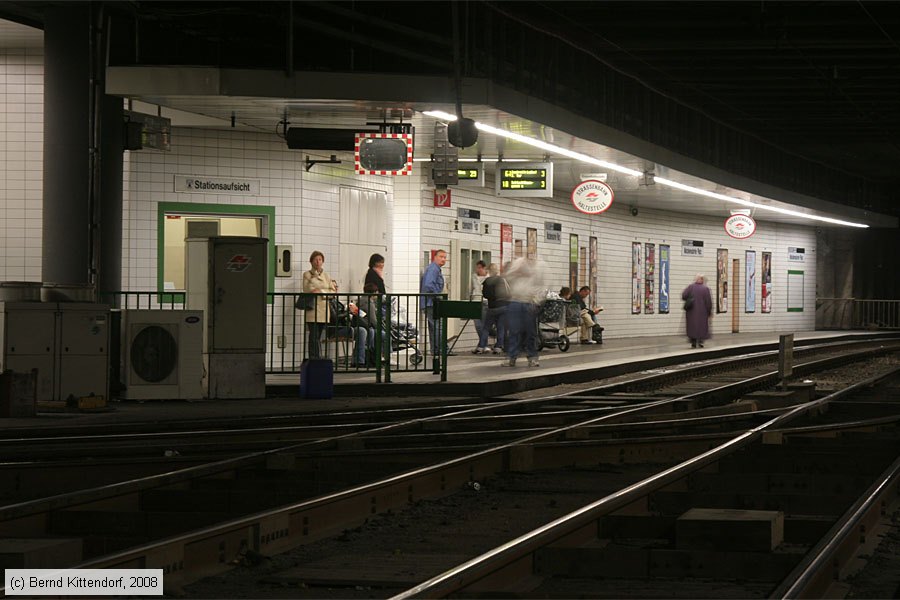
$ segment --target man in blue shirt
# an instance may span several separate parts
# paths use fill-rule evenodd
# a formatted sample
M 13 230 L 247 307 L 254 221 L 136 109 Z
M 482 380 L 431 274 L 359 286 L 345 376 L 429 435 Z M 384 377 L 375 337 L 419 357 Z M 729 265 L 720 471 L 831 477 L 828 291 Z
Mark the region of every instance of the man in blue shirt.
M 440 249 L 434 253 L 432 261 L 425 270 L 420 283 L 420 293 L 427 294 L 443 294 L 445 282 L 441 269 L 446 262 L 447 256 L 446 250 Z M 425 312 L 432 356 L 436 359 L 439 355 L 439 339 L 441 334 L 439 324 L 439 320 L 434 318 L 434 296 L 422 296 L 421 305 Z

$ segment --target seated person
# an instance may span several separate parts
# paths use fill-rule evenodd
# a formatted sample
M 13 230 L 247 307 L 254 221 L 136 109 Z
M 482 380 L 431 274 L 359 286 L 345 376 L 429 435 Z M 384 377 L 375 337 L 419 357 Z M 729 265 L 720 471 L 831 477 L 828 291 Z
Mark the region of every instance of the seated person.
M 596 315 L 603 310 L 603 306 L 589 308 L 586 299 L 591 293 L 590 287 L 586 286 L 582 286 L 579 291 L 574 300 L 578 306 L 581 323 L 581 329 L 580 338 L 582 344 L 593 344 L 598 343 L 591 338 L 595 327 L 600 328 Z
M 581 324 L 580 309 L 577 303 L 573 301 L 572 296 L 571 288 L 565 286 L 560 289 L 559 294 L 560 298 L 570 302 L 566 307 L 566 326 L 578 326 Z
M 377 297 L 373 295 L 364 295 L 357 299 L 358 305 L 356 313 L 357 323 L 367 331 L 367 347 L 373 357 L 375 351 L 376 331 L 378 323 L 377 315 L 378 311 Z M 382 320 L 382 355 L 387 358 L 391 351 L 390 337 L 387 332 L 391 321 L 383 315 Z M 364 294 L 379 294 L 379 289 L 375 283 L 366 283 L 363 289 Z M 382 305 L 382 315 L 387 314 L 386 307 Z
M 347 309 L 334 297 L 334 305 L 331 310 L 332 321 L 327 328 L 328 335 L 335 338 L 353 338 L 355 342 L 353 358 L 350 363 L 350 367 L 366 367 L 366 352 L 368 333 L 367 327 L 353 326 L 353 318 L 359 313 L 359 309 L 352 301 Z

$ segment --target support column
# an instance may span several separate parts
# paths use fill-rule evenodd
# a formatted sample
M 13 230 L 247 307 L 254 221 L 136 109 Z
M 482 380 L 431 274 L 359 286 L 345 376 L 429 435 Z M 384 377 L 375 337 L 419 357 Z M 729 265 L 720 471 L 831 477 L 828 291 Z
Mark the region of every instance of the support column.
M 42 274 L 44 282 L 78 285 L 90 284 L 90 133 L 92 121 L 90 101 L 90 10 L 88 5 L 79 2 L 48 6 L 45 13 L 44 126 L 43 237 Z
M 91 285 L 95 291 L 112 291 L 121 289 L 121 248 L 123 119 L 121 98 L 106 96 L 104 87 L 106 22 L 101 7 L 93 10 L 90 3 L 72 2 L 48 8 L 45 18 L 45 47 L 43 249 L 42 278 L 45 282 L 69 285 Z

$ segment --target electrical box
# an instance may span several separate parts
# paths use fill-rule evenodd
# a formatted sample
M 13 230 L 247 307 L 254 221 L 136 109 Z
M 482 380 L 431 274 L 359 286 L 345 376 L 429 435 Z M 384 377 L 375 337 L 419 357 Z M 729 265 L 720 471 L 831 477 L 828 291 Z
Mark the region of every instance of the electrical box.
M 292 274 L 292 245 L 276 245 L 276 271 L 275 275 L 278 277 L 290 277 Z
M 266 300 L 268 276 L 268 240 L 263 238 L 232 236 L 223 236 L 204 239 L 187 238 L 186 309 L 204 311 L 203 354 L 207 369 L 206 389 L 208 398 L 265 398 L 265 384 Z
M 0 304 L 0 336 L 3 342 L 0 369 L 26 373 L 37 368 L 36 399 L 40 401 L 65 401 L 71 396 L 76 398 L 90 396 L 109 398 L 108 355 L 110 338 L 108 305 L 76 302 L 7 302 Z

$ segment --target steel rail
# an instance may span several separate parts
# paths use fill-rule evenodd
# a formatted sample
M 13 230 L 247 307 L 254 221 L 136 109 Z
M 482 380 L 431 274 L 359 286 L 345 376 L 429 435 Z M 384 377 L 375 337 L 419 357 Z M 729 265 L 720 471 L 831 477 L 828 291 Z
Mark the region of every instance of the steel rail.
M 774 598 L 823 598 L 830 585 L 838 578 L 841 566 L 850 560 L 855 552 L 882 514 L 886 498 L 890 496 L 897 497 L 900 486 L 900 456 L 876 480 L 856 502 L 851 506 L 783 581 L 769 597 Z
M 394 596 L 391 600 L 444 597 L 467 587 L 506 568 L 515 569 L 520 576 L 523 570 L 532 572 L 534 551 L 563 538 L 593 535 L 597 518 L 627 505 L 687 475 L 713 463 L 761 438 L 766 433 L 798 417 L 820 409 L 832 401 L 847 396 L 892 377 L 900 370 L 895 370 L 859 382 L 827 396 L 798 406 L 777 417 L 693 458 L 689 459 L 572 512 Z
M 84 565 L 104 566 L 157 564 L 172 573 L 183 571 L 186 557 L 195 544 L 211 543 L 214 538 L 222 548 L 235 543 L 245 550 L 250 546 L 270 552 L 286 550 L 298 544 L 288 539 L 302 530 L 302 536 L 310 536 L 310 519 L 321 517 L 327 508 L 359 511 L 360 505 L 371 503 L 371 513 L 406 504 L 427 487 L 432 493 L 447 494 L 447 477 L 474 477 L 476 470 L 493 473 L 502 470 L 516 447 L 545 439 L 624 414 L 641 412 L 680 400 L 688 400 L 690 395 L 629 408 L 502 445 L 322 497 L 258 513 L 207 528 L 88 561 Z M 154 487 L 187 481 L 196 477 L 218 473 L 253 464 L 275 454 L 307 449 L 313 444 L 301 444 L 167 474 L 101 487 L 87 495 L 83 493 L 65 494 L 42 500 L 23 503 L 0 509 L 0 520 L 7 520 L 126 494 Z M 326 441 L 330 442 L 437 420 L 443 416 L 475 413 L 493 409 L 496 404 L 374 428 L 369 431 L 348 434 Z M 215 562 L 191 570 L 198 576 L 221 569 L 222 565 Z M 559 397 L 551 397 L 515 400 L 501 404 L 505 409 L 514 404 L 522 405 Z M 221 557 L 224 553 L 217 550 L 211 554 Z M 339 522 L 328 522 L 332 528 Z M 173 556 L 177 559 L 170 561 L 164 559 Z
M 194 578 L 220 571 L 227 567 L 216 558 L 223 556 L 222 547 L 234 552 L 248 548 L 265 553 L 287 551 L 300 543 L 290 541 L 293 536 L 299 535 L 309 541 L 316 539 L 316 534 L 329 534 L 341 528 L 358 524 L 364 518 L 357 513 L 347 514 L 365 505 L 375 512 L 401 506 L 426 495 L 425 490 L 438 495 L 449 493 L 450 482 L 470 481 L 504 469 L 504 464 L 512 460 L 511 453 L 518 447 L 558 436 L 585 426 L 608 419 L 615 415 L 605 415 L 585 422 L 573 424 L 480 451 L 313 499 L 269 510 L 84 562 L 78 568 L 123 568 L 134 565 L 153 565 L 164 568 L 177 582 L 184 574 L 184 563 L 191 557 Z M 671 403 L 670 398 L 649 405 L 624 409 L 620 412 L 634 413 Z M 326 512 L 332 515 L 327 524 L 317 522 Z M 614 495 L 621 498 L 632 486 Z M 779 423 L 782 417 L 772 420 Z

